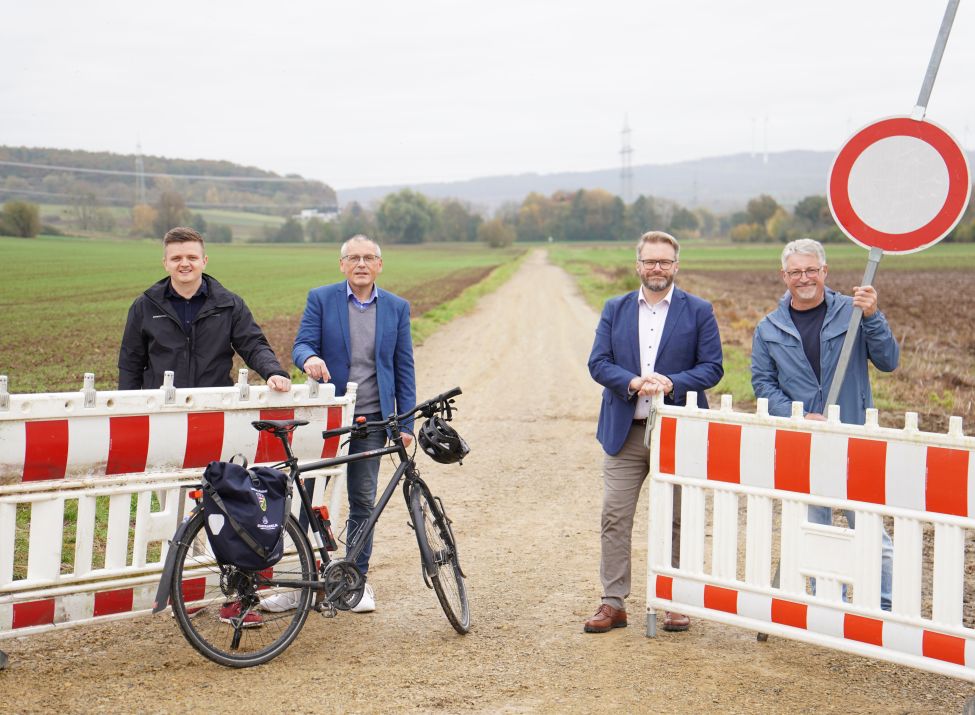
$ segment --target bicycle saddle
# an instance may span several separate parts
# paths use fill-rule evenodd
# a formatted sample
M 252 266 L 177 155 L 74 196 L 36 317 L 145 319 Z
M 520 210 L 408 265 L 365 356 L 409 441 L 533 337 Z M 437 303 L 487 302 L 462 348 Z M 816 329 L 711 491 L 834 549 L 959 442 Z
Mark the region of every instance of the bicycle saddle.
M 290 420 L 270 420 L 254 421 L 250 424 L 258 431 L 268 431 L 274 434 L 286 434 L 294 431 L 296 427 L 309 424 L 308 420 Z

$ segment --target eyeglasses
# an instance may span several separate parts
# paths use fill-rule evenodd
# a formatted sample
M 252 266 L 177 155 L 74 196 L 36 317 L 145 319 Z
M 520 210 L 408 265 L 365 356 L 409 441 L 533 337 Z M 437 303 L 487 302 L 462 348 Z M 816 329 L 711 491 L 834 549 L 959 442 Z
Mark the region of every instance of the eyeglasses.
M 821 266 L 816 268 L 810 268 L 803 270 L 793 270 L 785 272 L 789 279 L 793 281 L 798 281 L 804 276 L 810 279 L 814 278 L 820 274 L 822 270 Z
M 349 255 L 341 257 L 341 260 L 347 261 L 353 265 L 357 265 L 361 261 L 367 265 L 371 265 L 381 258 L 376 255 L 369 254 L 365 255 Z
M 668 260 L 638 259 L 637 262 L 641 264 L 646 269 L 652 269 L 655 265 L 660 267 L 663 270 L 668 270 L 677 262 L 674 260 Z

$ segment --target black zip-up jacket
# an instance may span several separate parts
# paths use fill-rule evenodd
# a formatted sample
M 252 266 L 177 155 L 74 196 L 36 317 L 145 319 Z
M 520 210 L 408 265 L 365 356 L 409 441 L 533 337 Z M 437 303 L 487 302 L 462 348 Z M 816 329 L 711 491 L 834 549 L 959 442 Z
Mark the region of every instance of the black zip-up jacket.
M 171 278 L 166 277 L 153 285 L 134 301 L 129 311 L 119 354 L 119 389 L 156 389 L 162 385 L 165 370 L 174 371 L 174 387 L 213 387 L 234 385 L 230 374 L 234 351 L 240 355 L 249 368 L 259 373 L 265 380 L 272 375 L 287 376 L 242 298 L 226 289 L 210 275 L 204 273 L 203 280 L 207 282 L 208 294 L 188 334 L 184 331 L 180 319 L 164 293 Z

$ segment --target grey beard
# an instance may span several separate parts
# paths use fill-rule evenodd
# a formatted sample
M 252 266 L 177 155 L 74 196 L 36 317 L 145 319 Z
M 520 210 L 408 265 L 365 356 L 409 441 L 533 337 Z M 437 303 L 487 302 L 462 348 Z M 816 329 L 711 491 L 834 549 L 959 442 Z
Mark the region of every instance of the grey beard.
M 641 281 L 643 285 L 648 291 L 657 292 L 667 291 L 672 284 L 674 279 L 674 275 L 668 275 L 666 276 L 657 276 L 641 277 Z

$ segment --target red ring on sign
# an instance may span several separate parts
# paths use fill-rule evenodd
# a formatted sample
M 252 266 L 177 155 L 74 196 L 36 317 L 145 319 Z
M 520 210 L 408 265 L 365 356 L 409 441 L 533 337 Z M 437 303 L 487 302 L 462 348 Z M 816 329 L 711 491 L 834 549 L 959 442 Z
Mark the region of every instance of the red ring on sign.
M 837 154 L 830 172 L 828 183 L 829 201 L 833 214 L 841 228 L 853 241 L 867 248 L 880 248 L 887 252 L 912 252 L 937 242 L 946 235 L 960 219 L 969 199 L 970 183 L 967 160 L 957 144 L 947 132 L 931 122 L 914 120 L 908 117 L 895 117 L 882 120 L 866 127 L 851 138 Z M 854 210 L 849 197 L 849 179 L 854 164 L 867 148 L 879 141 L 896 136 L 913 137 L 926 143 L 936 150 L 946 165 L 948 172 L 948 193 L 942 208 L 928 223 L 908 233 L 888 233 L 877 230 L 865 223 Z

